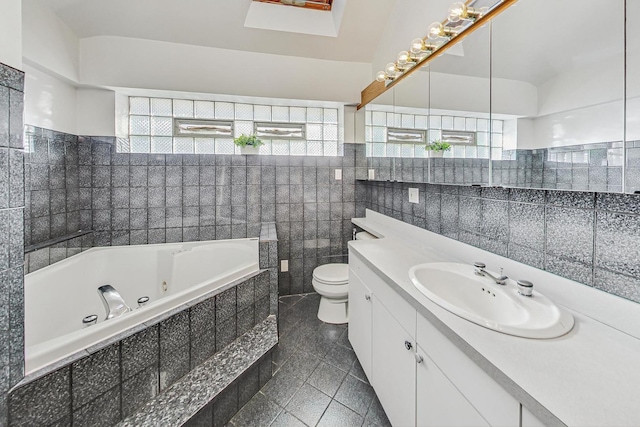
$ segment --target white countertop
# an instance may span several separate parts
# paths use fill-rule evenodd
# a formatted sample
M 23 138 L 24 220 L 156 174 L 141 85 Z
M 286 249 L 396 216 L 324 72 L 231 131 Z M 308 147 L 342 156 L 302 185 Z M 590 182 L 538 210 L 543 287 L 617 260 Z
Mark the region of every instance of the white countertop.
M 545 272 L 540 276 L 547 279 L 546 288 L 538 290 L 555 302 L 560 303 L 574 315 L 575 325 L 572 331 L 559 338 L 542 340 L 522 338 L 504 334 L 482 327 L 459 317 L 435 304 L 414 287 L 409 278 L 408 271 L 412 266 L 427 262 L 450 261 L 468 263 L 468 258 L 482 256 L 478 261 L 489 259 L 495 263 L 498 259 L 512 271 L 517 270 L 529 274 L 532 268 L 406 224 L 396 226 L 393 219 L 368 211 L 366 219 L 354 219 L 353 223 L 375 235 L 384 237 L 378 240 L 350 241 L 350 249 L 363 259 L 389 284 L 401 288 L 396 290 L 430 320 L 434 317 L 443 323 L 439 328 L 508 391 L 541 420 L 555 424 L 559 421 L 569 426 L 640 426 L 640 342 L 633 327 L 626 331 L 622 331 L 607 324 L 606 313 L 610 311 L 618 313 L 612 323 L 625 322 L 619 311 L 629 313 L 627 321 L 637 321 L 640 305 L 599 292 L 600 296 L 587 286 L 574 283 L 566 292 L 575 293 L 576 308 L 567 303 L 574 295 L 563 295 L 562 285 L 568 281 Z M 602 303 L 620 304 L 621 309 L 596 307 Z M 593 317 L 589 316 L 590 304 L 595 305 Z M 584 288 L 587 295 L 580 294 L 582 290 L 574 285 Z

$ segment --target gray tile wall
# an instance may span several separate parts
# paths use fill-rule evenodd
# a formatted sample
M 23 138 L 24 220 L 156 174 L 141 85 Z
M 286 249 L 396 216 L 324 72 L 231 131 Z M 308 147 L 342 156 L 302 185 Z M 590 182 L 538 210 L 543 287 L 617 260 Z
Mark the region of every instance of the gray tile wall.
M 450 183 L 463 184 L 480 184 L 489 182 L 489 159 L 437 158 L 383 158 L 371 157 L 367 159 L 368 168 L 375 170 L 375 180 L 392 180 L 410 182 Z
M 261 222 L 275 222 L 277 226 L 278 260 L 289 259 L 289 272 L 279 274 L 280 295 L 294 294 L 312 291 L 311 274 L 315 266 L 329 262 L 342 262 L 347 252 L 347 243 L 351 236 L 351 218 L 355 216 L 355 178 L 366 177 L 365 144 L 345 144 L 343 157 L 146 154 L 116 153 L 114 138 L 78 137 L 78 194 L 77 207 L 69 197 L 75 197 L 75 190 L 55 193 L 67 197 L 67 204 L 78 209 L 64 215 L 72 221 L 59 229 L 73 230 L 79 222 L 81 229 L 90 224 L 94 232 L 92 241 L 88 238 L 69 249 L 64 247 L 40 250 L 29 255 L 29 272 L 77 252 L 77 247 L 92 244 L 103 246 L 254 237 L 259 236 Z M 62 222 L 63 216 L 49 211 L 43 216 L 31 217 L 32 221 L 52 223 L 55 215 Z M 334 180 L 336 167 L 342 169 L 343 180 Z M 56 136 L 47 140 L 70 139 L 74 136 Z M 31 172 L 30 185 L 40 187 Z M 33 222 L 30 231 L 30 242 L 34 242 Z M 76 183 L 73 179 L 65 181 L 69 188 Z M 65 151 L 65 165 L 74 162 L 74 158 L 67 159 Z M 32 195 L 30 213 L 34 210 L 35 202 Z M 33 129 L 35 135 L 49 132 Z M 56 159 L 61 149 L 54 149 Z
M 195 367 L 218 352 L 269 315 L 270 299 L 269 272 L 264 272 L 236 286 L 163 320 L 144 324 L 147 328 L 106 347 L 90 349 L 90 355 L 14 390 L 9 397 L 9 422 L 2 425 L 21 426 L 45 425 L 110 426 L 132 413 L 146 402 L 167 388 Z M 244 389 L 243 400 L 250 392 L 251 384 Z M 247 375 L 253 375 L 251 370 Z
M 0 425 L 7 425 L 7 394 L 9 389 L 22 379 L 24 371 L 24 317 L 23 294 L 24 258 L 24 240 L 23 235 L 24 199 L 23 100 L 24 73 L 0 63 L 0 343 L 0 418 Z
M 357 195 L 358 211 L 368 208 L 403 221 L 518 261 L 585 284 L 636 302 L 640 301 L 640 195 L 549 190 L 515 189 L 427 184 L 357 181 Z M 408 204 L 408 187 L 419 188 L 420 204 Z

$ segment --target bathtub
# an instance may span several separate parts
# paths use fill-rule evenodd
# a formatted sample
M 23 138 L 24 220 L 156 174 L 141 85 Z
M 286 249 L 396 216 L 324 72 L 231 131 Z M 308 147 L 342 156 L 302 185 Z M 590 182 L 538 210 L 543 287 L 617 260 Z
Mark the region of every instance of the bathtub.
M 235 239 L 200 242 L 93 248 L 25 276 L 25 374 L 28 375 L 129 330 L 217 289 L 222 290 L 228 284 L 259 271 L 258 239 Z M 98 290 L 104 283 L 113 286 L 121 295 L 132 311 L 116 318 L 105 320 L 107 314 Z M 98 316 L 98 322 L 91 326 L 83 326 L 82 318 L 93 314 Z M 149 303 L 138 308 L 138 298 L 149 297 Z

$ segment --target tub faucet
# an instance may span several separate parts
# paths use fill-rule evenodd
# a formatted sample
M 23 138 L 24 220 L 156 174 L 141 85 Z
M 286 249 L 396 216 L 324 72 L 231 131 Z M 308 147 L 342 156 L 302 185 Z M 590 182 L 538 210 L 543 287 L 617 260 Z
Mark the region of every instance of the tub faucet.
M 493 276 L 492 274 L 485 270 L 486 266 L 486 264 L 479 262 L 474 262 L 475 272 L 476 275 L 481 276 L 487 276 L 494 280 L 496 284 L 503 285 L 505 284 L 508 277 L 503 275 L 502 275 L 498 277 Z
M 106 320 L 118 317 L 131 310 L 117 290 L 110 285 L 109 284 L 98 287 L 98 292 L 101 297 L 107 313 Z

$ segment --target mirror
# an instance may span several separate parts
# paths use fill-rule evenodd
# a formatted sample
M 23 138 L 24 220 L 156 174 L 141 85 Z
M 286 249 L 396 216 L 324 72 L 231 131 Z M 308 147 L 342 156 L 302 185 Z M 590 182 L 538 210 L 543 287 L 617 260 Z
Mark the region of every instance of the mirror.
M 611 0 L 605 7 L 597 0 L 532 1 L 525 0 L 510 8 L 492 21 L 492 90 L 491 94 L 492 116 L 504 116 L 504 130 L 502 146 L 498 137 L 492 139 L 492 184 L 502 186 L 622 192 L 624 124 L 624 0 Z
M 415 104 L 416 93 L 423 93 L 430 98 L 421 105 L 430 112 L 426 130 L 428 142 L 439 139 L 457 141 L 443 157 L 424 160 L 423 182 L 492 185 L 501 186 L 633 193 L 640 190 L 640 33 L 632 22 L 625 27 L 625 17 L 640 13 L 640 3 L 621 0 L 613 0 L 604 7 L 596 0 L 522 0 L 446 52 L 375 100 L 370 106 L 393 104 L 393 111 L 403 111 Z M 404 165 L 416 165 L 400 158 L 380 159 L 380 146 L 375 153 L 373 139 L 367 139 L 369 165 L 389 165 L 389 173 L 382 172 L 376 179 L 418 180 L 418 174 L 405 175 Z M 427 75 L 427 88 L 417 88 L 413 75 Z M 478 0 L 473 7 L 487 6 Z M 475 144 L 462 141 L 475 137 Z M 475 132 L 472 136 L 456 132 Z M 443 132 L 453 130 L 454 136 Z

